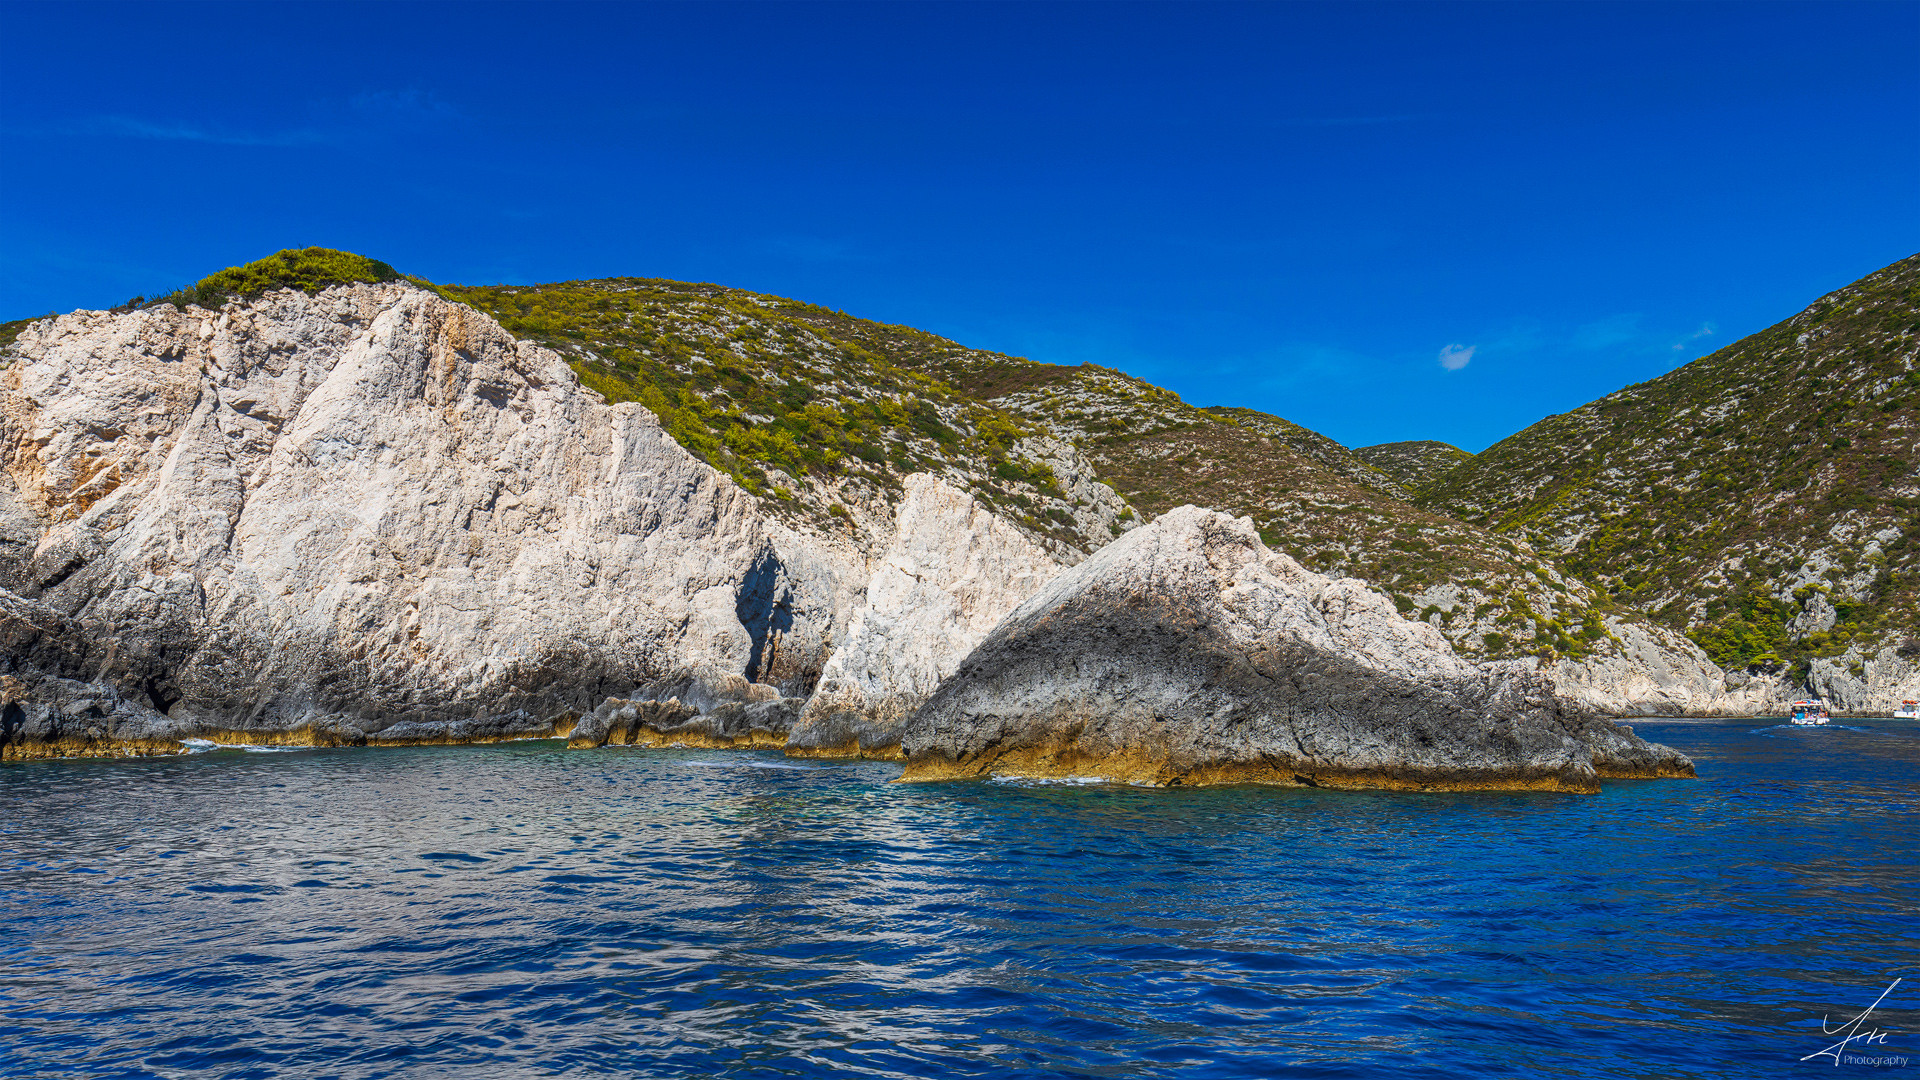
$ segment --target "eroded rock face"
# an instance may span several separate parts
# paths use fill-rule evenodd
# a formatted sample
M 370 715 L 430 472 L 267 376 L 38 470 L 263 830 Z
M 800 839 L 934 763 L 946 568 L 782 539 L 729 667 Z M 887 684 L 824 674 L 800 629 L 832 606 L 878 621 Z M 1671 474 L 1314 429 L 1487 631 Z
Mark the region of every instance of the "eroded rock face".
M 1322 578 L 1264 546 L 1249 521 L 1185 506 L 1124 537 L 1058 577 L 1009 615 L 905 725 L 906 780 L 978 775 L 1093 776 L 1153 784 L 1243 782 L 1452 790 L 1501 787 L 1594 792 L 1600 777 L 1691 776 L 1692 763 L 1560 698 L 1537 676 L 1476 666 L 1457 657 L 1435 629 L 1400 618 L 1388 600 L 1355 580 Z
M 137 692 L 86 679 L 96 642 L 83 626 L 49 607 L 0 590 L 0 735 L 0 761 L 39 757 L 90 756 L 105 753 L 147 754 L 172 752 L 180 747 L 166 718 Z
M 569 735 L 569 746 L 578 749 L 614 745 L 662 746 L 729 749 L 748 748 L 778 748 L 785 745 L 802 700 L 774 697 L 750 702 L 725 702 L 702 711 L 673 697 L 665 701 L 610 699 L 592 714 L 581 718 Z
M 436 741 L 552 732 L 553 722 L 645 685 L 716 667 L 755 683 L 810 686 L 825 658 L 835 588 L 796 578 L 767 534 L 753 498 L 678 447 L 639 405 L 605 405 L 550 351 L 517 342 L 481 314 L 403 284 L 338 287 L 312 297 L 286 290 L 218 312 L 162 306 L 118 315 L 83 311 L 29 328 L 0 379 L 0 565 L 19 593 L 85 628 L 97 644 L 68 676 L 143 698 L 172 734 L 224 733 L 262 739 L 304 731 L 312 741 Z M 776 625 L 787 647 L 779 662 L 758 664 Z
M 1920 699 L 1920 664 L 1891 647 L 1882 648 L 1876 652 L 1863 650 L 1856 643 L 1839 657 L 1815 659 L 1810 666 L 1808 684 L 1837 711 L 1856 715 L 1887 716 L 1905 700 Z
M 1800 693 L 1785 677 L 1730 675 L 1721 671 L 1699 647 L 1674 631 L 1649 623 L 1608 618 L 1604 623 L 1614 643 L 1608 653 L 1579 660 L 1561 659 L 1544 665 L 1537 661 L 1513 661 L 1506 665 L 1516 670 L 1538 670 L 1556 692 L 1587 708 L 1613 716 L 1710 716 L 1779 713 Z
M 853 617 L 844 643 L 826 663 L 816 692 L 794 730 L 787 752 L 797 756 L 897 757 L 902 725 L 1006 614 L 1060 570 L 1060 563 L 1024 534 L 977 503 L 970 495 L 929 474 L 908 476 L 906 495 L 897 512 L 894 539 L 870 572 L 864 605 Z

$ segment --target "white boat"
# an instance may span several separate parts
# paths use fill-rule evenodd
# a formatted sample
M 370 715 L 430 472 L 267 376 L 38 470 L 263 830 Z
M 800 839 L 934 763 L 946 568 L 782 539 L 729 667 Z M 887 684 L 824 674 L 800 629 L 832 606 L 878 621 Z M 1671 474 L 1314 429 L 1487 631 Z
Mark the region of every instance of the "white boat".
M 1791 704 L 1789 717 L 1790 723 L 1797 726 L 1813 726 L 1826 725 L 1829 721 L 1829 712 L 1822 699 L 1797 700 Z
M 1894 718 L 1907 719 L 1920 719 L 1920 701 L 1904 700 L 1899 707 L 1891 713 Z

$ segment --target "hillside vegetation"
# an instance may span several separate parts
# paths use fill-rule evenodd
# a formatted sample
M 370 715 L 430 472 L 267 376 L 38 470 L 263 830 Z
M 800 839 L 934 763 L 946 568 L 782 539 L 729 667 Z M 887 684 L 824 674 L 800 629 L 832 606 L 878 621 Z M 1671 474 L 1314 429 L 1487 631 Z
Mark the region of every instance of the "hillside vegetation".
M 125 309 L 166 302 L 183 309 L 190 303 L 215 310 L 233 298 L 249 298 L 280 288 L 291 288 L 312 294 L 333 286 L 361 282 L 377 284 L 399 280 L 400 276 L 389 264 L 350 253 L 316 247 L 287 249 L 251 263 L 224 269 L 180 290 L 155 298 L 136 296 L 121 307 Z
M 922 331 L 859 320 L 815 305 L 711 285 L 624 278 L 527 286 L 441 286 L 439 291 L 494 316 L 510 332 L 553 348 L 568 358 L 584 383 L 612 401 L 636 401 L 648 407 L 682 446 L 787 512 L 804 517 L 833 516 L 843 497 L 892 500 L 907 474 L 922 470 L 945 476 L 1041 537 L 1085 553 L 1121 532 L 1123 508 L 1106 508 L 1064 484 L 1046 447 L 1032 442 L 1045 431 L 950 385 L 934 373 L 944 361 L 972 351 Z
M 1395 480 L 1411 492 L 1416 492 L 1433 484 L 1473 455 L 1447 443 L 1429 440 L 1388 443 L 1358 448 L 1352 451 L 1356 457 Z
M 1875 650 L 1904 645 L 1920 620 L 1916 599 L 1920 488 L 1916 434 L 1920 419 L 1920 257 L 1915 255 L 1830 294 L 1783 322 L 1669 373 L 1534 425 L 1451 470 L 1423 493 L 1422 505 L 1547 549 L 1622 605 L 1638 607 L 1693 637 L 1722 666 L 1787 663 L 1803 669 L 1810 657 L 1847 655 L 1851 664 Z
M 1585 655 L 1604 637 L 1605 598 L 1562 573 L 1520 538 L 1499 536 L 1412 507 L 1410 490 L 1336 442 L 1278 417 L 1233 407 L 1195 408 L 1165 389 L 1098 366 L 1062 367 L 975 349 L 914 329 L 871 322 L 810 304 L 718 286 L 645 279 L 614 279 L 527 286 L 439 286 L 440 292 L 492 314 L 509 330 L 567 355 L 584 382 L 612 400 L 637 400 L 658 414 L 681 445 L 798 516 L 812 514 L 850 488 L 884 499 L 914 470 L 938 473 L 1044 538 L 1088 552 L 1141 519 L 1190 502 L 1252 517 L 1270 543 L 1319 571 L 1362 577 L 1388 591 L 1407 615 L 1434 622 L 1465 652 L 1486 656 Z M 1125 499 L 1115 514 L 1065 483 L 1065 463 L 1077 456 Z
M 21 332 L 38 320 L 34 318 L 24 318 L 0 323 L 0 349 L 4 349 L 15 341 Z
M 1521 538 L 1501 536 L 1416 508 L 1406 501 L 1407 490 L 1332 440 L 1272 415 L 1241 408 L 1194 408 L 1169 391 L 1113 370 L 1090 365 L 1069 368 L 977 352 L 929 359 L 943 380 L 1082 450 L 1103 480 L 1150 516 L 1189 502 L 1252 518 L 1267 543 L 1319 572 L 1359 577 L 1387 591 L 1406 615 L 1433 623 L 1464 653 L 1494 657 L 1525 655 L 1586 656 L 1607 640 L 1602 618 L 1611 608 L 1604 596 L 1568 577 Z

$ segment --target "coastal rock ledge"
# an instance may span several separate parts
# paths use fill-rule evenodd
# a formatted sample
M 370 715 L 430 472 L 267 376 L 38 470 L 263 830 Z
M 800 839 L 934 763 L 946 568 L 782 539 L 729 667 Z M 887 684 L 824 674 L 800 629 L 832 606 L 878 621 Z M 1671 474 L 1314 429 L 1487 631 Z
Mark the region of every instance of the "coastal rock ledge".
M 1387 599 L 1356 580 L 1326 578 L 1267 548 L 1250 522 L 1187 505 L 1123 537 L 1056 578 L 1012 612 L 913 715 L 902 732 L 905 781 L 981 776 L 1088 777 L 1157 785 L 1243 783 L 1424 790 L 1522 789 L 1596 793 L 1600 778 L 1692 777 L 1692 761 L 1558 695 L 1538 675 L 1477 665 L 1459 658 L 1436 629 L 1401 618 Z

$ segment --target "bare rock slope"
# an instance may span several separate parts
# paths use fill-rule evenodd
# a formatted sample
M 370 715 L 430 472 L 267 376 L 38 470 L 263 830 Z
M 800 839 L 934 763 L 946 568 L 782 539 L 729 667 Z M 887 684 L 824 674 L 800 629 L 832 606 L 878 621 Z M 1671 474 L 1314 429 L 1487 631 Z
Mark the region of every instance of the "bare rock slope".
M 490 317 L 403 282 L 278 291 L 215 309 L 161 305 L 128 312 L 79 312 L 27 326 L 0 372 L 0 584 L 11 646 L 0 662 L 0 757 L 161 752 L 188 738 L 288 744 L 438 743 L 569 734 L 574 745 L 785 746 L 799 723 L 799 752 L 891 754 L 899 726 L 1003 615 L 1081 551 L 1005 518 L 943 478 L 910 474 L 898 501 L 845 499 L 840 515 L 780 512 L 688 452 L 638 403 L 609 404 L 551 350 L 512 338 Z M 1089 507 L 1124 505 L 1065 448 L 1044 446 L 1062 490 Z
M 81 312 L 29 327 L 0 379 L 0 520 L 6 527 L 5 583 L 99 639 L 78 676 L 140 695 L 171 735 L 348 743 L 464 739 L 477 718 L 491 735 L 546 734 L 609 697 L 705 668 L 751 673 L 753 683 L 806 685 L 824 661 L 836 583 L 791 579 L 748 494 L 680 449 L 641 406 L 604 404 L 552 352 L 517 342 L 483 315 L 405 284 L 356 285 L 309 295 L 287 289 L 220 311 L 162 306 L 127 313 Z M 778 605 L 783 666 L 752 670 L 774 631 Z M 86 739 L 49 729 L 36 743 L 49 753 L 73 749 Z M 9 755 L 36 753 L 23 739 L 9 741 Z
M 959 490 L 929 474 L 908 476 L 895 537 L 868 578 L 865 604 L 852 620 L 842 645 L 826 663 L 818 688 L 786 746 L 796 756 L 897 756 L 901 726 L 1002 618 L 1060 570 L 1060 564 L 1027 536 Z
M 977 775 L 1088 776 L 1157 784 L 1244 782 L 1449 790 L 1495 788 L 1595 791 L 1599 777 L 1692 776 L 1690 761 L 1559 697 L 1536 676 L 1463 661 L 1434 628 L 1399 618 L 1391 602 L 1357 580 L 1325 578 L 1266 548 L 1250 521 L 1188 506 L 1173 511 L 1057 577 L 1004 620 L 907 724 L 902 738 L 907 780 Z

